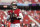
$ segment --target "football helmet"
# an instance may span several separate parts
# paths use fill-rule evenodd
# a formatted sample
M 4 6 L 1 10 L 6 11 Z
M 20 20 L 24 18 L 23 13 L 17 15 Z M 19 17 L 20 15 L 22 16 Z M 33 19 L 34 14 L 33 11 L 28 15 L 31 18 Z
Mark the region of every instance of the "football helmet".
M 12 5 L 12 9 L 17 9 L 17 3 L 16 2 L 12 2 L 11 5 Z

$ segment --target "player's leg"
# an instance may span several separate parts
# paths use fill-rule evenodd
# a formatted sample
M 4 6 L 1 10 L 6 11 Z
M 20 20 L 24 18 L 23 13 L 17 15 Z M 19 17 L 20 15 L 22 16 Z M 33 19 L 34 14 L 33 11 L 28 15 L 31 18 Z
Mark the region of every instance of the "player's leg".
M 15 27 L 15 24 L 11 24 L 11 26 L 9 27 Z
M 16 23 L 18 24 L 15 24 L 15 27 L 20 27 L 20 23 Z

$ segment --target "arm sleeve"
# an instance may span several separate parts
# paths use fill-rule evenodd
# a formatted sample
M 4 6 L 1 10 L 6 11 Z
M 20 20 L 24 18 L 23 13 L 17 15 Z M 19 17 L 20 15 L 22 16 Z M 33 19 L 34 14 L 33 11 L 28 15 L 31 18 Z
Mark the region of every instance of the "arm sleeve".
M 19 16 L 16 18 L 19 20 L 23 20 L 23 16 L 22 13 L 19 13 Z
M 21 9 L 19 12 L 19 18 L 23 19 L 23 15 Z
M 23 21 L 23 17 L 22 13 L 19 13 L 19 18 L 21 18 L 20 21 Z
M 19 13 L 19 18 L 23 19 L 23 17 L 22 13 Z

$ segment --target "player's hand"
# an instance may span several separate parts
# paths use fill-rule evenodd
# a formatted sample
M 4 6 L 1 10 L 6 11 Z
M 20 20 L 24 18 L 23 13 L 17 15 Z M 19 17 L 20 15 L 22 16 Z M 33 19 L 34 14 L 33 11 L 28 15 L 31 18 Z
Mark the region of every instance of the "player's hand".
M 15 17 L 17 17 L 17 14 L 15 14 Z
M 14 14 L 13 17 L 17 17 L 17 14 Z

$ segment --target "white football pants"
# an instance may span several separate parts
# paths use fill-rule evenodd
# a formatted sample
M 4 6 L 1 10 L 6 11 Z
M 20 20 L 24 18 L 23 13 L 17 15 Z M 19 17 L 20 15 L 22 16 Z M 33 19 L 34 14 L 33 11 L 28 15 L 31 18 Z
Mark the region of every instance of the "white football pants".
M 20 23 L 16 23 L 18 24 L 11 24 L 11 26 L 9 27 L 20 27 Z

